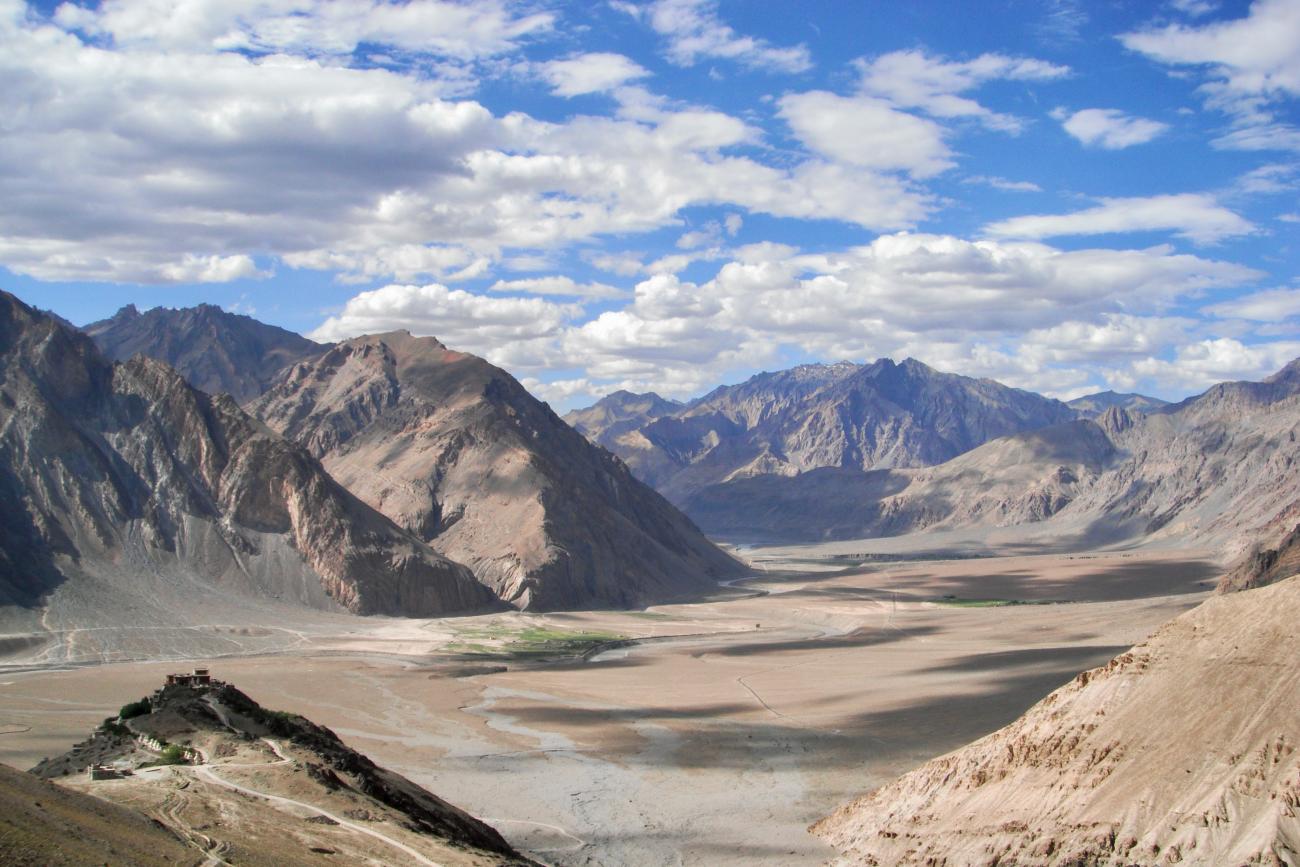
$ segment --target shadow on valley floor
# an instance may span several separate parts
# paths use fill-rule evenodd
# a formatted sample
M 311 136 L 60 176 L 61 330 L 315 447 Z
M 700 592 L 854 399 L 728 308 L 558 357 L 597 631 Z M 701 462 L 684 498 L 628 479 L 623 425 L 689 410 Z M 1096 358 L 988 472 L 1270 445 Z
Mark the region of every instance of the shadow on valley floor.
M 889 627 L 863 627 L 843 635 L 795 639 L 784 641 L 758 641 L 704 648 L 691 653 L 691 657 L 714 656 L 741 657 L 755 655 L 857 648 L 882 645 L 928 635 L 939 632 L 939 627 L 918 626 L 905 628 Z
M 1078 672 L 1099 664 L 1094 662 L 1100 656 L 1107 660 L 1129 649 L 1128 645 L 1106 646 L 1063 646 L 1032 648 L 969 655 L 956 660 L 925 668 L 924 672 L 984 672 L 1055 664 L 1053 670 L 1063 669 Z
M 1177 560 L 1135 560 L 1128 562 L 1110 562 L 1093 571 L 1061 575 L 1059 570 L 1010 569 L 993 574 L 924 575 L 903 573 L 878 580 L 888 581 L 888 588 L 933 599 L 946 594 L 966 599 L 996 599 L 1038 601 L 1113 601 L 1204 592 L 1211 589 L 1223 569 L 1211 560 L 1188 558 Z
M 1085 670 L 1101 665 L 1113 657 L 1115 647 L 1089 647 L 1076 652 L 1003 658 L 1010 669 L 1032 665 L 1038 670 L 1014 672 L 971 682 L 972 692 L 935 695 L 908 704 L 840 718 L 828 718 L 825 712 L 803 713 L 777 705 L 775 710 L 764 709 L 757 701 L 721 702 L 686 709 L 643 706 L 618 709 L 578 708 L 521 701 L 498 701 L 493 710 L 530 729 L 560 731 L 646 723 L 672 727 L 659 743 L 649 743 L 643 727 L 638 738 L 612 743 L 598 752 L 603 759 L 658 769 L 670 764 L 681 768 L 750 771 L 793 764 L 804 770 L 850 770 L 860 765 L 867 774 L 880 762 L 896 762 L 905 757 L 915 763 L 973 741 L 1013 721 L 1035 703 Z M 970 671 L 985 670 L 979 662 L 971 662 Z M 941 670 L 960 671 L 963 662 Z M 768 719 L 754 720 L 756 714 L 764 714 Z

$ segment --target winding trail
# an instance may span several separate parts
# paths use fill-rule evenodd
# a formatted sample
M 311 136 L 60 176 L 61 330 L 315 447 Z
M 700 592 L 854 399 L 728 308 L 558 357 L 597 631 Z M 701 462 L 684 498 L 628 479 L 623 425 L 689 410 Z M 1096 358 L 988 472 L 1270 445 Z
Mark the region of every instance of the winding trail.
M 341 826 L 356 832 L 370 836 L 404 852 L 418 863 L 430 867 L 442 867 L 442 865 L 428 858 L 414 848 L 381 833 L 336 815 L 315 805 L 260 791 L 223 779 L 214 772 L 212 765 L 205 764 L 194 767 L 195 774 L 207 782 L 248 795 L 264 799 L 273 803 L 305 810 L 324 816 Z

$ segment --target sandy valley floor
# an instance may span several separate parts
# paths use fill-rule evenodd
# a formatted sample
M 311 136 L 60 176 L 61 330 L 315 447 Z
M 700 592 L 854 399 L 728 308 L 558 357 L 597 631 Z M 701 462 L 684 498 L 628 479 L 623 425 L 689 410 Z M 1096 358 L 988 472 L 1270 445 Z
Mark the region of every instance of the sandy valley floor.
M 804 830 L 847 798 L 995 729 L 1081 670 L 1100 664 L 1202 599 L 1218 573 L 1208 553 L 1132 552 L 843 565 L 807 548 L 760 553 L 766 576 L 729 589 L 713 601 L 628 613 L 520 614 L 438 621 L 319 617 L 308 622 L 224 624 L 222 629 L 260 635 L 255 655 L 213 659 L 213 671 L 269 707 L 297 711 L 334 730 L 352 745 L 492 823 L 527 854 L 553 864 L 816 864 L 833 854 Z M 0 761 L 24 768 L 68 747 L 121 705 L 152 690 L 179 660 L 54 668 L 16 663 L 0 670 Z M 586 659 L 549 663 L 521 653 L 536 636 L 653 638 L 593 653 Z M 1046 604 L 988 605 L 991 600 Z

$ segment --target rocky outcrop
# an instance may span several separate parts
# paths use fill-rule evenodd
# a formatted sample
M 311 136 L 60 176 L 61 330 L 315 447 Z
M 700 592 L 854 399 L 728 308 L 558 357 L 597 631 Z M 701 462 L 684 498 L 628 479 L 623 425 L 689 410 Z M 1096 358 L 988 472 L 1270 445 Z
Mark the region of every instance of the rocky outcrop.
M 805 365 L 779 372 L 760 374 L 739 385 L 722 387 L 680 409 L 612 437 L 607 430 L 597 440 L 625 459 L 635 472 L 693 515 L 691 502 L 704 489 L 744 478 L 766 475 L 788 476 L 827 467 L 850 471 L 920 467 L 942 463 L 993 438 L 1072 420 L 1077 414 L 1062 403 L 993 382 L 938 372 L 911 358 L 899 363 L 884 358 L 872 364 Z M 713 491 L 705 497 L 715 503 L 725 492 Z
M 450 558 L 470 567 L 478 579 L 511 605 L 532 609 L 632 606 L 700 592 L 721 578 L 742 574 L 742 567 L 707 540 L 693 524 L 607 452 L 590 444 L 505 372 L 476 357 L 448 349 L 434 339 L 400 332 L 358 338 L 338 344 L 320 357 L 291 367 L 250 409 L 274 429 L 307 448 L 346 488 Z
M 971 865 L 1300 864 L 1300 718 L 1294 698 L 1300 694 L 1300 636 L 1293 624 L 1300 603 L 1300 579 L 1293 578 L 1267 588 L 1216 597 L 1166 625 L 1147 642 L 1058 689 L 1008 727 L 927 764 L 845 806 L 811 828 L 844 854 L 840 863 L 868 865 Z
M 264 759 L 261 778 L 242 782 L 274 796 L 288 775 L 295 799 L 329 803 L 332 795 L 344 795 L 350 811 L 382 829 L 396 822 L 424 838 L 455 847 L 458 862 L 525 866 L 535 863 L 519 855 L 495 829 L 397 773 L 377 765 L 365 755 L 347 746 L 334 732 L 299 715 L 267 709 L 229 683 L 217 682 L 210 685 L 168 684 L 140 702 L 128 706 L 135 713 L 125 719 L 108 719 L 89 738 L 62 755 L 45 759 L 30 771 L 37 777 L 57 779 L 82 772 L 95 764 L 135 765 L 141 761 L 140 741 L 159 752 L 161 744 L 174 744 L 219 776 L 228 769 L 249 768 L 249 763 L 224 764 L 215 758 L 231 755 L 273 737 L 274 756 Z M 216 799 L 210 806 L 224 821 L 207 827 L 213 836 L 238 840 L 271 830 L 239 827 L 250 819 L 243 813 L 224 810 Z M 258 811 L 271 826 L 281 822 L 280 834 L 292 839 L 302 834 L 300 817 L 271 807 Z M 103 791 L 105 798 L 122 797 L 129 804 L 149 803 L 148 793 L 117 788 Z M 201 776 L 187 788 L 189 799 L 215 798 L 217 791 L 203 786 L 214 778 Z M 135 777 L 134 785 L 171 789 L 176 781 L 165 777 L 151 781 Z M 163 818 L 179 824 L 176 810 Z M 323 851 L 304 847 L 304 854 Z M 200 839 L 213 843 L 212 835 Z M 322 824 L 338 824 L 330 818 Z
M 166 364 L 139 356 L 119 365 L 105 359 L 90 339 L 0 292 L 0 484 L 5 494 L 0 510 L 0 587 L 7 603 L 31 607 L 51 604 L 52 596 L 76 611 L 74 621 L 103 616 L 108 609 L 134 610 L 137 622 L 146 610 L 185 610 L 204 594 L 240 598 L 273 598 L 323 609 L 422 616 L 488 609 L 496 603 L 463 567 L 446 559 L 347 492 L 303 449 L 272 432 L 241 411 L 230 396 L 199 392 Z
M 1219 592 L 1233 592 L 1265 586 L 1300 574 L 1300 525 L 1297 525 L 1280 540 L 1274 547 L 1252 546 L 1231 571 L 1224 575 L 1218 586 Z
M 122 308 L 113 317 L 90 324 L 83 329 L 111 360 L 124 361 L 138 354 L 165 362 L 180 372 L 192 386 L 210 393 L 228 393 L 240 404 L 262 393 L 283 368 L 297 361 L 320 354 L 326 347 L 294 333 L 206 303 L 190 308 L 175 309 L 159 307 L 140 313 L 133 304 Z

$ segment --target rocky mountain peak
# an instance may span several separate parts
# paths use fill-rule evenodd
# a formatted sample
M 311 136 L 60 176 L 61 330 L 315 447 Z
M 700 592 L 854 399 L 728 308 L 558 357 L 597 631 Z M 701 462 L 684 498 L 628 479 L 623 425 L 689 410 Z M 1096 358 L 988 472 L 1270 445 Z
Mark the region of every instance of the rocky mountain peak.
M 84 330 L 110 359 L 123 361 L 137 354 L 159 359 L 173 366 L 194 386 L 210 393 L 230 392 L 241 403 L 261 393 L 282 369 L 300 359 L 319 354 L 325 347 L 287 330 L 264 324 L 247 316 L 231 313 L 213 304 L 201 304 L 194 307 L 176 309 L 157 307 L 141 313 L 132 306 L 124 307 L 109 319 L 87 325 Z

